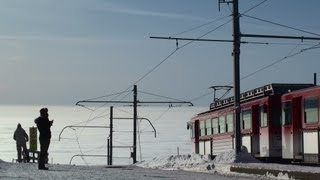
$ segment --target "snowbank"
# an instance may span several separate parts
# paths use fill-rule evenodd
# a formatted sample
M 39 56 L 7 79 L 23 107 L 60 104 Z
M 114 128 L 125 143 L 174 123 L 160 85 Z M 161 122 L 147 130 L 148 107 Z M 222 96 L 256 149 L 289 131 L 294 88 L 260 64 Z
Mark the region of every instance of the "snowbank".
M 210 156 L 202 156 L 198 154 L 189 154 L 187 155 L 165 156 L 153 158 L 152 160 L 138 163 L 137 166 L 145 168 L 161 169 L 168 170 L 182 170 L 201 171 L 205 171 L 213 169 L 214 167 L 213 163 L 209 157 Z
M 239 164 L 255 166 L 257 167 L 263 164 L 259 161 L 251 156 L 247 151 L 243 151 L 237 155 L 234 150 L 232 150 L 220 154 L 216 156 L 214 160 L 210 160 L 209 156 L 204 156 L 197 154 L 180 155 L 172 156 L 168 156 L 158 157 L 151 160 L 138 163 L 137 166 L 145 168 L 159 169 L 168 170 L 181 170 L 190 171 L 211 173 L 224 175 L 229 176 L 234 176 L 247 177 L 251 179 L 253 177 L 264 177 L 268 179 L 290 179 L 287 174 L 280 174 L 276 176 L 267 173 L 263 176 L 244 174 L 235 173 L 230 171 L 230 167 L 235 164 L 239 165 Z
M 200 170 L 205 171 L 214 169 L 215 165 L 213 164 L 219 164 L 242 163 L 261 163 L 257 159 L 253 158 L 248 152 L 244 150 L 236 156 L 235 150 L 231 150 L 220 154 L 216 156 L 212 161 L 209 155 L 190 154 L 184 155 L 168 156 L 156 157 L 149 161 L 145 161 L 137 164 L 137 166 L 146 168 L 163 169 L 169 169 L 173 170 L 177 169 L 190 170 Z
M 237 155 L 235 151 L 236 150 L 231 150 L 217 155 L 213 161 L 215 163 L 260 163 L 260 161 L 251 156 L 246 150 L 244 150 Z

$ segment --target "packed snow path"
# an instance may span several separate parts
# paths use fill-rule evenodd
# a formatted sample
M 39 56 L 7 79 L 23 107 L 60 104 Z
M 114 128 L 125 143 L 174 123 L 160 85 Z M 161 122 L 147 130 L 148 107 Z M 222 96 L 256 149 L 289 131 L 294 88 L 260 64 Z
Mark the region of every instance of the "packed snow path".
M 175 179 L 190 180 L 188 179 L 196 180 L 217 179 L 221 180 L 238 179 L 257 179 L 257 177 L 249 176 L 245 176 L 225 175 L 221 175 L 214 173 L 203 173 L 186 171 L 176 170 L 167 170 L 151 169 L 143 168 L 131 165 L 132 166 L 116 166 L 107 168 L 102 166 L 83 166 L 61 165 L 49 165 L 49 170 L 37 170 L 37 164 L 27 163 L 20 163 L 22 164 L 14 163 L 0 162 L 0 179 L 30 179 L 34 180 L 47 179 L 57 180 L 62 179 L 64 180 L 69 179 L 88 179 L 92 180 L 97 179 L 120 180 L 137 179 Z

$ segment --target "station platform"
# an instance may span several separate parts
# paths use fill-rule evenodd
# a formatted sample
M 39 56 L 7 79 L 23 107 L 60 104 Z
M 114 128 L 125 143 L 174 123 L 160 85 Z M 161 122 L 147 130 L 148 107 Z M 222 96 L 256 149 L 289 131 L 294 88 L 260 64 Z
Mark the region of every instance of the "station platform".
M 259 175 L 267 175 L 265 174 L 276 176 L 276 177 L 280 174 L 287 174 L 288 177 L 293 179 L 310 180 L 319 180 L 320 178 L 320 167 L 305 166 L 297 165 L 272 164 L 254 163 L 248 163 L 250 164 L 242 163 L 236 163 L 238 164 L 234 164 L 230 167 L 230 171 L 233 172 L 250 174 Z

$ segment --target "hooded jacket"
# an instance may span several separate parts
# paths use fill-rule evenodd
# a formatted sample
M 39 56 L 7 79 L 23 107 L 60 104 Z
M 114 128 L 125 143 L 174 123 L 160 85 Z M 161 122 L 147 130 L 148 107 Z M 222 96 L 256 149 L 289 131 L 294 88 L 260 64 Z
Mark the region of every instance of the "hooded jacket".
M 20 124 L 18 124 L 17 128 L 14 133 L 13 138 L 19 146 L 20 145 L 25 144 L 28 140 L 28 136 L 24 129 L 22 128 Z

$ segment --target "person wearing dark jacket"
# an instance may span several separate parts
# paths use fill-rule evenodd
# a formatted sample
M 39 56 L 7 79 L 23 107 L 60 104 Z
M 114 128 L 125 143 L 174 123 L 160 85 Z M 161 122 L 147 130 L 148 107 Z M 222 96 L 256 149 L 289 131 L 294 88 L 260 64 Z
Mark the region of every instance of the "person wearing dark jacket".
M 35 118 L 35 122 L 39 131 L 40 150 L 40 154 L 38 162 L 38 169 L 41 170 L 48 170 L 48 168 L 44 166 L 48 158 L 48 150 L 50 143 L 51 135 L 51 131 L 50 129 L 53 123 L 53 119 L 52 121 L 49 121 L 48 117 L 49 117 L 47 108 L 42 108 L 40 111 L 40 118 L 39 116 L 36 120 Z
M 23 128 L 22 127 L 20 123 L 18 123 L 17 128 L 14 133 L 13 138 L 16 142 L 17 154 L 18 158 L 17 160 L 19 163 L 22 162 L 21 156 L 22 150 L 23 148 L 24 156 L 25 161 L 29 162 L 30 161 L 29 154 L 28 150 L 26 146 L 26 141 L 27 143 L 29 139 L 27 134 Z

